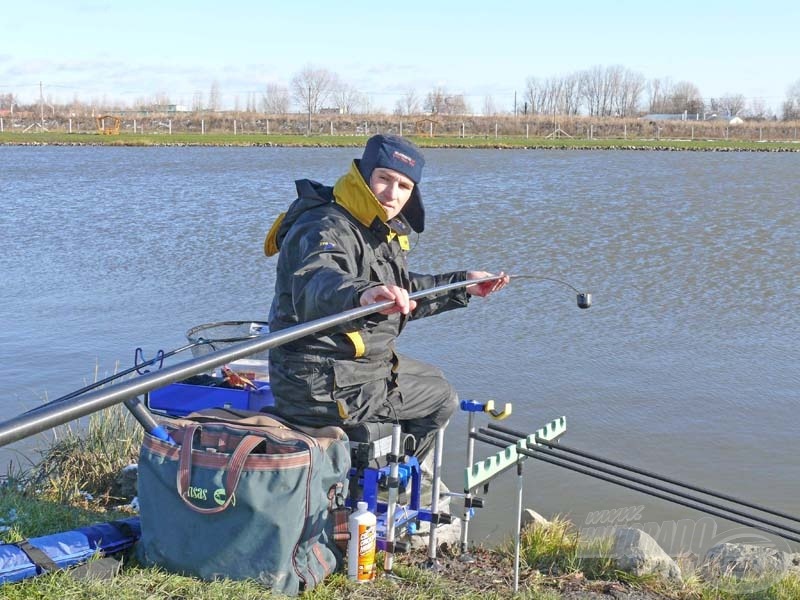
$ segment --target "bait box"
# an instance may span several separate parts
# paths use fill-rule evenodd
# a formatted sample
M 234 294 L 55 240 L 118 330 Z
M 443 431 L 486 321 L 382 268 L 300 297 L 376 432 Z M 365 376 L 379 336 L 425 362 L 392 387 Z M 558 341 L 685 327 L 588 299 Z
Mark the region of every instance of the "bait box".
M 192 412 L 208 408 L 233 408 L 260 412 L 261 408 L 274 405 L 274 399 L 269 383 L 264 381 L 254 381 L 257 388 L 248 390 L 232 388 L 176 383 L 168 385 L 150 392 L 146 403 L 149 410 L 155 413 L 172 417 L 180 417 L 185 416 Z

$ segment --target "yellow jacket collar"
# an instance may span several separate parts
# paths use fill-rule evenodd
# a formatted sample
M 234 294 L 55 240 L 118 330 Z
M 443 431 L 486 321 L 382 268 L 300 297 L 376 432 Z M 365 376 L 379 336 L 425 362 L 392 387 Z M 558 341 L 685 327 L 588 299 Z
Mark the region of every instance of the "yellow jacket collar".
M 354 162 L 352 162 L 349 172 L 340 178 L 335 185 L 333 192 L 336 202 L 342 206 L 360 222 L 367 227 L 371 227 L 377 217 L 383 224 L 387 221 L 385 211 L 364 180 Z

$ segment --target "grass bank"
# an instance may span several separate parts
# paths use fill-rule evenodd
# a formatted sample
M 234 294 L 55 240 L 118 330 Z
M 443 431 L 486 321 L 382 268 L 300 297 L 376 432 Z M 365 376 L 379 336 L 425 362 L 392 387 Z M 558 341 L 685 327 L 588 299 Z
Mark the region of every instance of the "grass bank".
M 725 586 L 705 584 L 690 575 L 679 585 L 668 585 L 651 578 L 638 578 L 616 571 L 602 542 L 587 549 L 574 526 L 566 520 L 554 519 L 549 525 L 526 528 L 521 535 L 520 592 L 512 594 L 514 541 L 510 535 L 493 548 L 474 547 L 475 563 L 462 562 L 454 549 L 442 546 L 439 553 L 440 569 L 437 573 L 420 566 L 427 556 L 422 552 L 397 555 L 393 576 L 381 575 L 374 583 L 358 585 L 339 573 L 303 597 L 312 600 L 388 598 L 401 600 L 462 598 L 472 600 L 516 598 L 526 600 L 551 600 L 575 598 L 646 600 L 796 600 L 800 595 L 800 579 L 793 575 L 753 593 L 747 582 L 724 582 Z M 41 461 L 28 471 L 11 469 L 0 487 L 0 540 L 10 542 L 67 530 L 97 522 L 130 516 L 133 510 L 126 499 L 115 496 L 115 474 L 136 458 L 141 438 L 139 427 L 122 407 L 117 406 L 92 416 L 84 431 L 60 428 L 49 444 L 40 451 Z M 251 600 L 274 597 L 257 583 L 224 580 L 206 582 L 140 566 L 131 552 L 127 553 L 119 574 L 108 580 L 77 578 L 68 570 L 0 586 L 0 598 L 54 600 L 70 598 L 196 600 Z
M 771 141 L 683 139 L 619 138 L 581 138 L 571 137 L 539 138 L 520 136 L 485 136 L 468 137 L 426 136 L 410 136 L 420 146 L 426 148 L 540 149 L 632 150 L 657 151 L 699 151 L 786 152 L 800 152 L 800 143 L 791 141 Z M 27 146 L 48 145 L 76 146 L 87 145 L 130 146 L 223 146 L 328 147 L 363 147 L 369 136 L 347 135 L 316 135 L 308 136 L 296 135 L 209 133 L 142 134 L 124 133 L 114 136 L 95 133 L 74 133 L 52 132 L 30 133 L 0 132 L 0 145 L 23 145 Z

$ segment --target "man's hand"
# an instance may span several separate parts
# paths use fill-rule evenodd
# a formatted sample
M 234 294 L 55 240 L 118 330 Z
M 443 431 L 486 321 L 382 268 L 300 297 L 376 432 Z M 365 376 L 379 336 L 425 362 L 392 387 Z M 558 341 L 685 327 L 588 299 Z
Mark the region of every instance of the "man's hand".
M 382 285 L 370 288 L 363 292 L 359 300 L 361 306 L 388 300 L 393 300 L 396 304 L 378 312 L 381 314 L 387 315 L 399 312 L 406 316 L 417 307 L 417 303 L 415 300 L 410 300 L 408 291 L 403 288 L 392 285 Z
M 497 279 L 477 284 L 473 284 L 466 287 L 467 293 L 472 296 L 476 296 L 485 297 L 503 288 L 510 280 L 509 276 L 501 272 Z M 491 273 L 483 271 L 467 271 L 467 280 L 480 279 L 493 276 Z

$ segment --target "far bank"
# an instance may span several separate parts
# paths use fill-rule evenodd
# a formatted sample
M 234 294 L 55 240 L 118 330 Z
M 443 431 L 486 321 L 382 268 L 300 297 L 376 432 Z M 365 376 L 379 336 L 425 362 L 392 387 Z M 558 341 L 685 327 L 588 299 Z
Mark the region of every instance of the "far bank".
M 301 147 L 363 147 L 369 135 L 303 135 L 248 133 L 166 133 L 162 132 L 144 133 L 121 133 L 117 135 L 105 135 L 95 132 L 76 133 L 54 132 L 6 132 L 0 133 L 0 145 L 11 146 L 86 146 L 90 145 L 152 147 L 172 146 Z M 800 152 L 800 141 L 757 141 L 738 139 L 698 139 L 616 138 L 536 137 L 505 135 L 465 136 L 412 136 L 408 137 L 422 148 L 493 149 L 631 150 L 650 151 L 749 152 Z

